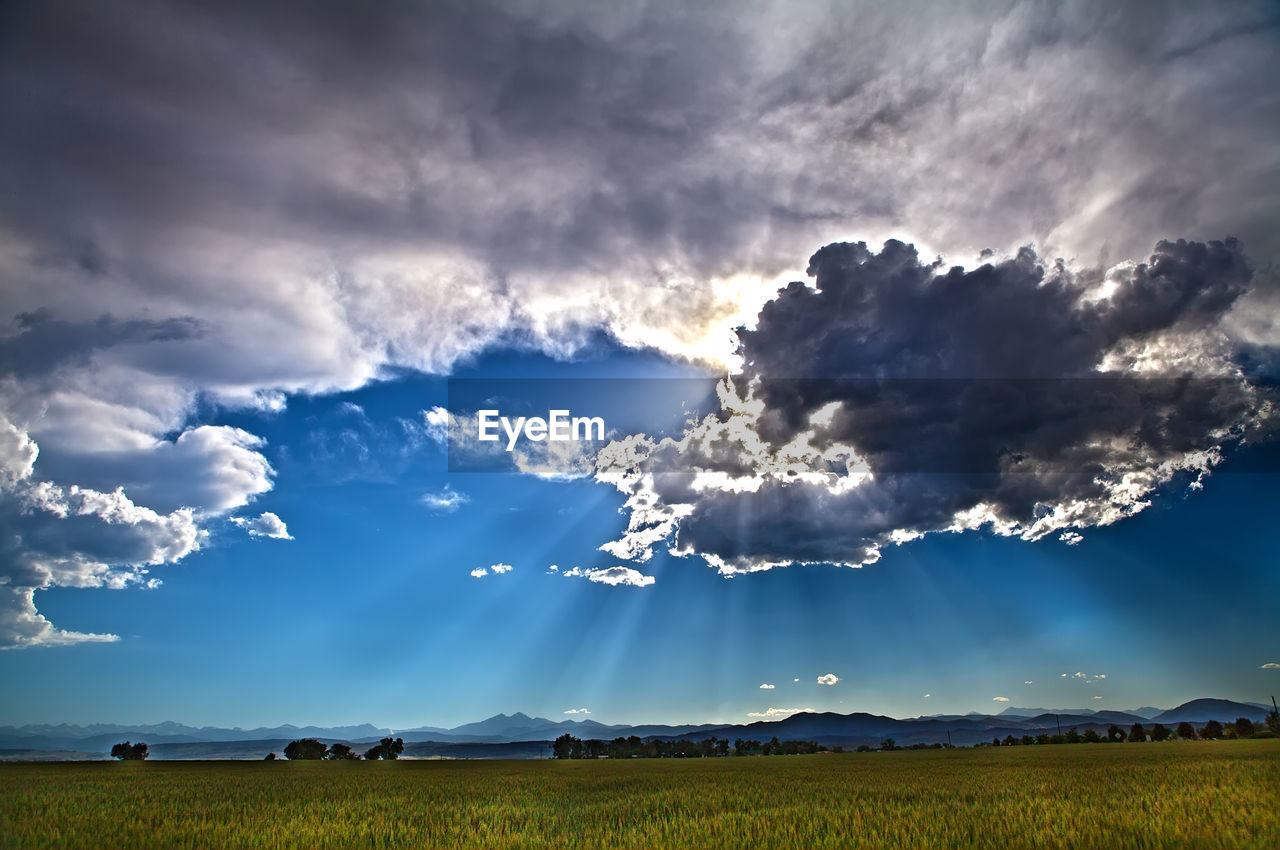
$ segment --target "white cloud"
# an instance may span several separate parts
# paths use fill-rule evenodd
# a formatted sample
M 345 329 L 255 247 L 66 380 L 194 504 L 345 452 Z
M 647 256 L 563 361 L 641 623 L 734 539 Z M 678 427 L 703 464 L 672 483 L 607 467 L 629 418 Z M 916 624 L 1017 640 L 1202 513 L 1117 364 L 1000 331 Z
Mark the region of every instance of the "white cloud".
M 931 693 L 927 693 L 922 696 L 926 699 L 931 698 Z
M 449 411 L 445 407 L 436 406 L 428 410 L 421 411 L 427 437 L 441 447 L 447 447 L 448 443 L 449 427 L 451 419 Z
M 1077 545 L 1083 541 L 1083 536 L 1076 532 L 1068 530 L 1063 532 L 1059 536 L 1059 540 L 1070 546 L 1074 546 Z
M 71 484 L 66 486 L 35 479 L 34 465 L 39 446 L 0 414 L 0 588 L 9 601 L 0 608 L 0 648 L 18 648 L 116 640 L 114 635 L 79 632 L 57 628 L 35 609 L 34 591 L 51 587 L 96 587 L 119 589 L 132 585 L 155 587 L 160 582 L 149 574 L 153 567 L 173 563 L 200 548 L 208 533 L 199 527 L 196 511 L 183 507 L 164 514 L 132 501 L 121 488 L 106 492 Z
M 1060 674 L 1060 678 L 1065 678 L 1082 681 L 1089 683 L 1101 680 L 1107 680 L 1107 674 L 1089 674 L 1083 671 L 1078 671 L 1074 673 L 1064 673 Z
M 1259 669 L 1280 669 L 1280 663 L 1276 662 L 1268 662 L 1261 665 Z
M 480 567 L 470 570 L 470 576 L 477 578 L 481 578 L 490 574 L 491 571 L 493 575 L 501 575 L 510 572 L 513 568 L 511 565 L 503 563 L 498 563 L 485 567 Z
M 34 589 L 29 587 L 10 587 L 0 586 L 0 649 L 12 649 L 42 646 L 58 646 L 89 642 L 113 642 L 120 639 L 114 634 L 86 633 L 57 629 L 36 610 L 33 600 Z
M 554 564 L 548 567 L 546 574 L 554 574 L 559 572 L 559 566 Z
M 1004 703 L 1010 702 L 1010 699 L 1007 697 L 1001 696 L 993 697 L 993 701 Z
M 1094 700 L 1099 700 L 1103 699 L 1103 696 L 1099 695 L 1096 695 L 1091 698 Z
M 586 708 L 580 708 L 576 709 L 565 710 L 563 713 L 567 715 L 582 715 L 591 714 L 590 710 Z
M 805 713 L 812 712 L 813 708 L 778 708 L 772 707 L 763 712 L 748 712 L 747 716 L 755 718 L 775 719 L 787 717 L 797 713 Z
M 654 584 L 656 580 L 653 576 L 645 575 L 632 568 L 620 566 L 615 566 L 609 568 L 591 569 L 585 570 L 580 567 L 575 567 L 560 574 L 569 577 L 585 577 L 590 581 L 615 586 L 622 585 L 638 587 L 644 587 Z
M 833 686 L 841 680 L 836 675 L 829 673 L 817 677 L 817 683 L 822 685 Z
M 794 684 L 795 683 L 799 683 L 800 682 L 800 678 L 797 677 L 793 679 Z
M 295 539 L 288 533 L 286 524 L 273 512 L 263 512 L 257 517 L 252 518 L 238 517 L 232 518 L 232 523 L 248 531 L 251 536 L 287 540 Z
M 469 497 L 452 489 L 447 483 L 441 491 L 424 493 L 420 498 L 420 502 L 429 510 L 440 513 L 454 513 L 463 505 L 470 501 Z
M 762 683 L 759 687 L 759 689 L 766 689 L 770 690 L 775 689 L 775 685 L 767 683 Z
M 1033 681 L 1031 680 L 1026 680 L 1025 682 L 1024 680 L 1024 685 L 1028 685 L 1033 684 Z

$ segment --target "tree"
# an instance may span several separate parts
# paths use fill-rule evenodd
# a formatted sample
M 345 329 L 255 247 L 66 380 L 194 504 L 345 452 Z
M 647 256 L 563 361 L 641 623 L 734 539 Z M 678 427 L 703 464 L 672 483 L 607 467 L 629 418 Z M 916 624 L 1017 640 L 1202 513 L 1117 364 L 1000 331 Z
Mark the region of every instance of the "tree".
M 1090 727 L 1085 730 L 1083 737 L 1083 740 L 1088 743 L 1099 743 L 1102 739 L 1096 729 Z
M 269 752 L 264 758 L 264 760 L 275 760 L 278 758 L 274 752 Z
M 365 758 L 369 760 L 396 760 L 404 750 L 404 743 L 402 739 L 386 737 L 365 753 Z
M 1108 741 L 1114 742 L 1125 741 L 1125 734 L 1121 728 L 1114 724 L 1111 724 L 1108 729 L 1107 736 Z
M 1235 729 L 1238 738 L 1249 738 L 1255 731 L 1254 724 L 1247 718 L 1241 717 L 1235 721 Z
M 1188 721 L 1182 721 L 1177 725 L 1176 733 L 1179 738 L 1186 740 L 1193 740 L 1197 737 L 1195 728 Z
M 353 751 L 349 745 L 342 743 L 335 743 L 330 747 L 326 758 L 329 760 L 348 760 L 359 759 L 359 755 Z
M 145 760 L 149 754 L 149 749 L 147 744 L 140 742 L 133 744 L 128 741 L 113 746 L 110 754 L 114 758 L 121 760 Z
M 284 755 L 291 760 L 319 760 L 325 758 L 329 748 L 318 740 L 311 738 L 305 738 L 292 741 L 284 748 Z
M 1168 740 L 1172 736 L 1173 732 L 1162 724 L 1158 723 L 1153 726 L 1151 732 L 1151 736 L 1154 741 L 1160 742 Z
M 1275 734 L 1280 735 L 1280 712 L 1273 711 L 1266 716 L 1266 723 L 1269 729 Z
M 1146 739 L 1146 733 L 1141 723 L 1134 723 L 1132 726 L 1127 739 L 1131 742 L 1144 742 Z
M 1199 732 L 1201 738 L 1208 740 L 1221 738 L 1223 734 L 1223 727 L 1217 720 L 1209 720 Z
M 555 740 L 553 744 L 553 756 L 558 759 L 567 759 L 576 757 L 574 753 L 581 750 L 582 744 L 581 740 L 568 733 L 564 733 Z
M 890 737 L 883 740 L 880 745 L 880 749 L 883 751 L 892 751 L 898 749 L 894 739 Z

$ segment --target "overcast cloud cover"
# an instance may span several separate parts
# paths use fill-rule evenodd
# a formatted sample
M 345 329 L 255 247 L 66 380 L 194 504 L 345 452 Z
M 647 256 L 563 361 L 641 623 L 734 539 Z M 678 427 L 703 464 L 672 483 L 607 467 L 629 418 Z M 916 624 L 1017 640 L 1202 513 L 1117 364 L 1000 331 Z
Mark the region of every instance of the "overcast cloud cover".
M 566 356 L 601 328 L 623 343 L 723 364 L 778 286 L 802 277 L 807 256 L 821 291 L 789 287 L 741 342 L 747 376 L 761 378 L 762 444 L 785 446 L 832 400 L 768 388 L 767 378 L 943 377 L 972 364 L 965 377 L 1077 377 L 1099 366 L 1212 376 L 1213 405 L 1167 393 L 1157 400 L 1166 426 L 1120 451 L 1063 459 L 1136 423 L 1079 419 L 1049 443 L 1022 447 L 1055 475 L 991 475 L 975 489 L 904 475 L 809 499 L 801 486 L 738 494 L 710 484 L 696 500 L 629 477 L 621 484 L 653 510 L 656 532 L 618 544 L 629 558 L 681 528 L 680 546 L 747 568 L 787 559 L 865 562 L 888 535 L 989 520 L 1022 534 L 1089 526 L 1140 503 L 1162 464 L 1203 469 L 1215 448 L 1265 424 L 1265 411 L 1232 365 L 1280 341 L 1276 286 L 1280 52 L 1274 3 L 677 4 L 469 3 L 15 3 L 0 11 L 0 576 L 0 644 L 14 647 L 110 638 L 60 631 L 35 611 L 35 588 L 149 583 L 231 518 L 257 537 L 285 538 L 288 518 L 251 510 L 275 479 L 260 437 L 238 427 L 192 424 L 197 403 L 279 411 L 293 394 L 357 388 L 399 367 L 442 373 L 488 346 L 506 343 Z M 892 468 L 895 446 L 878 444 L 871 425 L 829 410 L 831 437 Z M 787 527 L 730 545 L 725 530 L 742 526 L 743 499 L 764 500 Z M 980 445 L 977 462 L 996 462 L 998 446 Z M 990 271 L 975 270 L 983 248 L 995 251 Z M 1011 329 L 1008 351 L 989 345 Z

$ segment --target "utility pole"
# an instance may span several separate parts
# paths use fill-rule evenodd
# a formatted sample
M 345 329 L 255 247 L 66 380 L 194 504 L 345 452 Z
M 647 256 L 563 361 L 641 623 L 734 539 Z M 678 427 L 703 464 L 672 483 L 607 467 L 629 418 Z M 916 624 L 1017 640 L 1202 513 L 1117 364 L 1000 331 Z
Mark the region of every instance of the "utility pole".
M 946 732 L 948 740 L 948 748 L 952 748 L 952 744 L 950 732 L 949 728 Z M 1274 703 L 1274 697 L 1273 700 Z
M 1062 734 L 1060 720 L 1060 716 L 1057 714 L 1055 714 L 1055 719 L 1057 723 L 1058 734 L 1060 735 Z

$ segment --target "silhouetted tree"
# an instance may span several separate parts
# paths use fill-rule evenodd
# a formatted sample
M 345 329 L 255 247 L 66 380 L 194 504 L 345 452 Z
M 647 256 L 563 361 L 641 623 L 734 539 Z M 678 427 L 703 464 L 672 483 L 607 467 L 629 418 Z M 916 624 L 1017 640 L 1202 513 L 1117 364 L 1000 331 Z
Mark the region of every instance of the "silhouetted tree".
M 1141 723 L 1134 723 L 1132 726 L 1127 739 L 1131 742 L 1144 742 L 1146 739 L 1146 733 Z
M 1115 724 L 1111 724 L 1108 729 L 1107 735 L 1107 739 L 1112 742 L 1124 741 L 1126 736 L 1123 730 Z
M 1095 728 L 1087 728 L 1084 733 L 1083 740 L 1088 743 L 1097 743 L 1103 740 Z
M 365 753 L 365 759 L 370 760 L 396 760 L 404 750 L 404 743 L 402 739 L 386 737 Z
M 1266 724 L 1270 731 L 1280 736 L 1280 713 L 1273 711 L 1266 716 Z
M 883 751 L 892 751 L 897 749 L 896 742 L 893 738 L 886 738 L 881 743 L 879 748 Z M 994 745 L 999 745 L 998 739 L 993 739 Z
M 278 758 L 274 752 L 269 752 L 264 758 L 264 760 L 275 760 Z
M 1158 723 L 1153 726 L 1151 733 L 1151 737 L 1153 741 L 1162 742 L 1167 740 L 1172 736 L 1173 732 L 1162 724 Z
M 573 758 L 575 750 L 581 749 L 581 740 L 568 733 L 564 733 L 555 740 L 553 744 L 553 756 L 558 759 L 566 759 Z
M 110 753 L 112 757 L 121 760 L 145 760 L 149 754 L 149 750 L 148 745 L 142 742 L 132 744 L 128 741 L 114 745 Z
M 311 738 L 305 738 L 292 741 L 284 748 L 284 755 L 291 760 L 316 760 L 323 759 L 328 751 L 328 747 L 318 740 Z
M 1210 720 L 1200 730 L 1200 737 L 1207 740 L 1221 738 L 1223 734 L 1223 727 L 1217 720 Z
M 357 760 L 361 757 L 348 745 L 343 743 L 335 743 L 329 747 L 328 753 L 326 757 L 329 760 Z
M 1238 738 L 1249 738 L 1255 731 L 1254 724 L 1247 718 L 1241 717 L 1235 721 L 1235 730 Z
M 1176 733 L 1179 738 L 1186 740 L 1194 740 L 1197 736 L 1196 731 L 1192 724 L 1186 721 L 1182 721 L 1177 725 Z

